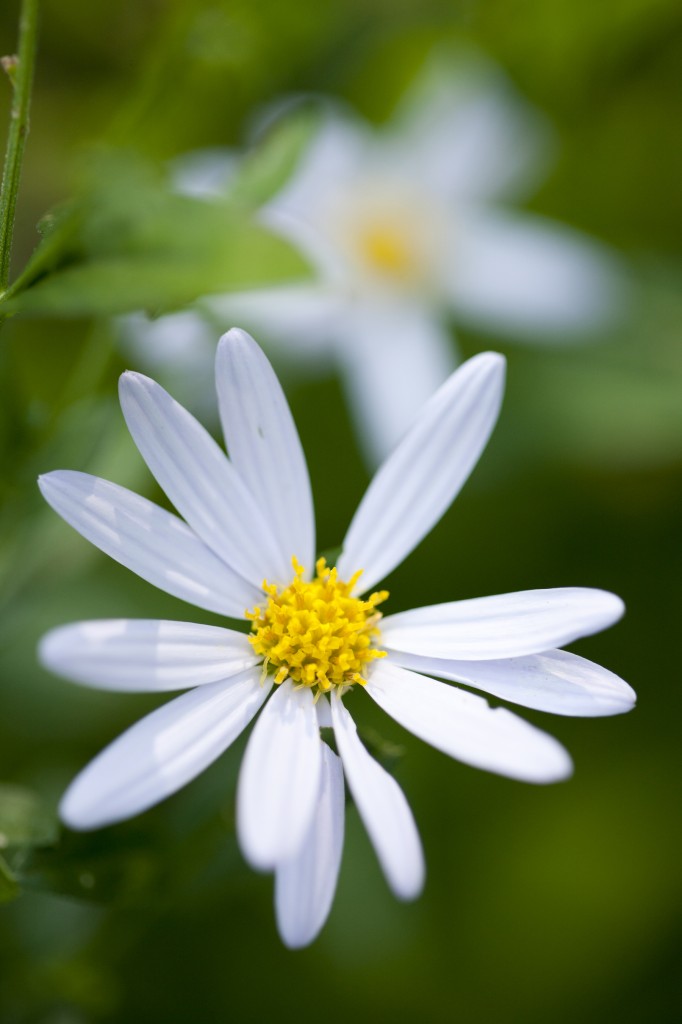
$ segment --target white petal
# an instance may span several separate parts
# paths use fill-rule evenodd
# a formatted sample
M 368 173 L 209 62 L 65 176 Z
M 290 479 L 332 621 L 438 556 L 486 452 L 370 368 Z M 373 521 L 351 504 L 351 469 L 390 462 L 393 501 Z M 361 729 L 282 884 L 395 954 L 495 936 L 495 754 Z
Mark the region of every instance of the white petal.
M 526 591 L 428 606 L 389 616 L 382 620 L 382 645 L 393 650 L 437 658 L 465 660 L 494 660 L 543 652 L 607 628 L 623 616 L 624 606 L 620 598 L 609 592 L 596 589 L 576 587 Z
M 395 165 L 419 178 L 425 188 L 459 202 L 503 195 L 517 197 L 528 193 L 543 176 L 552 147 L 548 125 L 531 107 L 517 96 L 504 76 L 491 64 L 469 59 L 462 53 L 453 61 L 432 60 L 405 96 L 381 140 L 387 147 L 392 142 Z
M 145 461 L 174 506 L 200 538 L 224 561 L 254 585 L 259 587 L 264 577 L 281 582 L 291 580 L 291 567 L 284 562 L 267 523 L 254 498 L 224 453 L 206 430 L 158 384 L 143 375 L 127 372 L 121 376 L 119 391 L 122 409 L 130 432 Z
M 590 717 L 613 715 L 629 711 L 636 701 L 636 694 L 627 683 L 605 668 L 576 655 L 562 650 L 549 650 L 542 653 L 522 657 L 483 661 L 460 661 L 432 658 L 396 652 L 390 654 L 390 660 L 407 669 L 461 682 L 515 704 L 560 715 Z
M 398 898 L 407 900 L 416 898 L 422 890 L 425 870 L 421 844 L 413 816 L 403 793 L 395 779 L 372 758 L 359 739 L 355 724 L 338 696 L 334 695 L 331 702 L 335 736 L 348 784 L 359 813 L 367 831 L 389 885 Z
M 571 759 L 563 747 L 555 739 L 503 708 L 492 709 L 484 698 L 389 663 L 384 662 L 375 668 L 366 687 L 368 693 L 386 712 L 408 730 L 443 752 L 470 765 L 523 781 L 538 783 L 551 783 L 568 777 L 572 771 Z
M 483 353 L 464 363 L 426 404 L 410 431 L 375 475 L 354 516 L 343 544 L 343 552 L 337 564 L 341 578 L 348 578 L 359 569 L 364 569 L 361 587 L 367 591 L 400 563 L 431 529 L 447 509 L 473 469 L 492 431 L 500 409 L 504 383 L 504 358 L 494 353 Z
M 262 591 L 252 586 L 220 560 L 180 519 L 127 489 L 88 474 L 71 471 L 55 471 L 39 478 L 39 486 L 47 502 L 76 530 L 111 557 L 160 589 L 202 608 L 229 616 L 243 618 L 244 610 L 255 605 L 262 596 Z
M 184 786 L 208 766 L 234 741 L 259 709 L 268 694 L 269 685 L 260 685 L 260 669 L 248 670 L 230 679 L 211 683 L 177 697 L 135 724 L 96 757 L 75 779 L 63 797 L 60 809 L 62 820 L 73 829 L 90 830 L 124 820 L 149 808 Z
M 331 343 L 340 307 L 339 299 L 321 284 L 316 283 L 308 285 L 294 284 L 207 297 L 200 304 L 225 328 L 241 323 L 274 344 L 279 343 L 290 357 L 298 360 L 297 372 L 306 374 L 330 366 Z
M 322 744 L 322 766 L 317 806 L 308 831 L 298 852 L 293 857 L 276 866 L 275 905 L 279 932 L 285 944 L 290 948 L 301 948 L 312 942 L 324 924 L 331 908 L 338 878 L 343 848 L 345 797 L 342 765 L 340 760 L 326 744 Z
M 298 851 L 309 827 L 316 806 L 321 766 L 321 743 L 312 692 L 308 687 L 296 691 L 288 680 L 279 686 L 264 710 L 249 740 L 240 772 L 237 799 L 237 820 L 239 841 L 245 858 L 257 869 L 269 870 Z
M 457 253 L 450 263 L 451 271 L 448 287 L 454 310 L 459 317 L 483 329 L 517 335 L 550 336 L 601 328 L 608 319 L 622 312 L 627 303 L 627 283 L 614 255 L 577 232 L 530 215 L 485 210 L 476 215 L 472 213 L 462 222 Z
M 285 186 L 266 207 L 268 218 L 272 214 L 315 224 L 339 190 L 352 181 L 367 159 L 367 150 L 373 138 L 369 129 L 361 120 L 340 114 L 331 109 L 323 115 L 320 126 L 306 152 Z
M 49 631 L 40 642 L 40 659 L 45 666 L 60 675 L 99 689 L 142 692 L 185 689 L 231 677 L 260 662 L 244 634 L 224 628 L 177 621 L 119 619 L 78 622 Z
M 220 340 L 216 357 L 216 382 L 221 420 L 231 462 L 246 484 L 264 515 L 278 543 L 283 560 L 289 566 L 294 555 L 309 572 L 313 570 L 315 555 L 315 537 L 313 503 L 306 461 L 295 425 L 284 394 L 270 363 L 253 339 L 243 331 L 234 328 Z
M 341 368 L 350 404 L 359 428 L 360 441 L 371 464 L 375 465 L 388 455 L 412 425 L 422 407 L 455 369 L 454 346 L 448 332 L 435 315 L 414 304 L 396 302 L 391 305 L 357 305 L 355 309 L 348 308 L 338 322 L 337 359 Z

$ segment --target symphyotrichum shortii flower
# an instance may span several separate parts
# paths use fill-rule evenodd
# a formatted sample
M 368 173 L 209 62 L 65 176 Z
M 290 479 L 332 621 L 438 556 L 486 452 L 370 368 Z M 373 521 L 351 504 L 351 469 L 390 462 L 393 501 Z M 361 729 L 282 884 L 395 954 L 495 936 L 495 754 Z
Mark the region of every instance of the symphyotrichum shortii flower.
M 425 878 L 422 851 L 413 817 L 400 787 L 363 746 L 343 698 L 352 687 L 366 694 L 403 726 L 440 750 L 471 765 L 527 782 L 550 783 L 571 775 L 571 757 L 557 741 L 505 708 L 491 708 L 485 699 L 432 677 L 455 680 L 515 704 L 566 715 L 608 715 L 628 710 L 635 700 L 630 687 L 606 669 L 557 648 L 614 624 L 624 610 L 618 596 L 600 590 L 571 587 L 470 599 L 392 614 L 382 582 L 439 520 L 471 473 L 497 420 L 504 386 L 504 360 L 494 352 L 479 355 L 462 365 L 427 403 L 406 436 L 376 474 L 352 519 L 335 567 L 316 557 L 313 504 L 305 458 L 284 394 L 265 355 L 247 333 L 234 329 L 219 341 L 216 364 L 218 404 L 229 457 L 195 419 L 155 382 L 134 372 L 121 376 L 121 405 L 134 442 L 181 518 L 115 484 L 79 472 L 57 471 L 41 477 L 40 488 L 52 507 L 93 544 L 158 587 L 203 609 L 248 623 L 250 632 L 186 622 L 126 620 L 80 622 L 51 631 L 40 644 L 42 663 L 61 675 L 103 689 L 126 691 L 189 690 L 138 722 L 100 754 L 72 783 L 60 804 L 63 821 L 75 829 L 95 829 L 140 813 L 186 784 L 222 753 L 260 711 L 241 765 L 237 797 L 237 829 L 242 852 L 254 868 L 275 873 L 276 913 L 282 939 L 293 948 L 312 942 L 329 913 L 342 854 L 346 781 L 392 891 L 403 900 L 418 896 Z M 338 754 L 321 738 L 321 730 L 332 727 Z
M 322 111 L 320 127 L 288 183 L 262 210 L 263 220 L 306 253 L 316 272 L 316 281 L 206 299 L 205 306 L 223 322 L 247 324 L 308 364 L 325 356 L 337 366 L 355 419 L 362 448 L 376 465 L 402 436 L 422 405 L 458 363 L 451 335 L 452 322 L 503 337 L 544 344 L 573 340 L 603 331 L 624 309 L 628 288 L 616 255 L 579 232 L 519 207 L 546 173 L 549 134 L 545 122 L 516 95 L 500 71 L 480 61 L 451 65 L 434 62 L 425 69 L 387 123 L 376 129 L 344 107 L 327 105 Z M 188 171 L 182 183 L 189 188 L 193 177 Z

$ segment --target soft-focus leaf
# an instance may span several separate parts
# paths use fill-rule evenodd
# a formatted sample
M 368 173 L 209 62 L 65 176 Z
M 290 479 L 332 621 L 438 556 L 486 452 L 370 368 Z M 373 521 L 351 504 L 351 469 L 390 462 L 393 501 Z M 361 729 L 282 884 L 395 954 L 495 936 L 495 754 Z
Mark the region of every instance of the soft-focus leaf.
M 59 829 L 55 812 L 45 806 L 40 796 L 28 788 L 6 784 L 0 784 L 0 844 L 2 848 L 17 846 L 43 846 L 52 844 L 56 838 Z
M 109 315 L 143 308 L 154 314 L 186 305 L 200 295 L 297 278 L 306 274 L 306 264 L 290 244 L 258 224 L 244 204 L 176 194 L 153 165 L 120 154 L 94 160 L 80 193 L 45 236 L 24 273 L 0 308 L 6 315 L 18 312 L 54 316 Z
M 20 888 L 17 882 L 4 859 L 0 855 L 0 904 L 9 902 L 16 898 L 20 892 Z
M 307 109 L 299 111 L 275 124 L 243 161 L 235 177 L 229 196 L 236 201 L 258 205 L 267 201 L 282 187 L 293 172 L 305 149 L 311 140 L 318 124 L 318 119 L 315 111 Z

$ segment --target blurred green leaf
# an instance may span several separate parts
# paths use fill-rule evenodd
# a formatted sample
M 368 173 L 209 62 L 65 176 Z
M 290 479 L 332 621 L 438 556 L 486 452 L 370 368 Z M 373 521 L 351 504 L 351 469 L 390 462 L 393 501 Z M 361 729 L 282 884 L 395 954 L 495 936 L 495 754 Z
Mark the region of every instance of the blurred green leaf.
M 12 847 L 41 846 L 50 845 L 57 840 L 58 829 L 56 814 L 46 807 L 39 795 L 27 788 L 8 784 L 0 784 L 0 844 L 1 848 Z
M 77 835 L 65 832 L 58 846 L 50 849 L 34 850 L 22 865 L 21 882 L 32 888 L 71 896 L 98 903 L 105 903 L 116 899 L 135 898 L 158 883 L 159 865 L 154 849 L 138 835 L 115 835 L 105 830 L 93 834 Z
M 20 894 L 20 888 L 17 882 L 4 859 L 0 855 L 0 904 L 12 901 Z
M 319 121 L 317 110 L 309 109 L 300 110 L 280 121 L 270 128 L 259 143 L 242 162 L 230 190 L 230 198 L 239 202 L 259 205 L 270 199 L 286 182 L 294 171 L 317 128 Z
M 184 306 L 201 295 L 271 283 L 306 275 L 307 265 L 290 244 L 258 224 L 245 204 L 175 194 L 158 167 L 128 153 L 106 154 L 92 159 L 80 193 L 67 209 L 59 211 L 25 270 L 0 307 L 5 315 L 18 312 L 54 316 L 110 315 L 143 308 L 154 315 Z

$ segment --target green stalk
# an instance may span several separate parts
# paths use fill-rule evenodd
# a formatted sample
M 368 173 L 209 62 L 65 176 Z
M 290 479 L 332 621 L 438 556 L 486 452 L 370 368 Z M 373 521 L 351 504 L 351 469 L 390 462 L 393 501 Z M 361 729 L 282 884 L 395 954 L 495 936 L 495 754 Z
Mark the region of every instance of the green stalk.
M 0 298 L 8 286 L 16 203 L 25 144 L 29 129 L 29 111 L 37 42 L 38 0 L 22 0 L 20 18 L 18 56 L 3 58 L 2 63 L 12 84 L 13 97 L 8 138 L 0 195 Z

